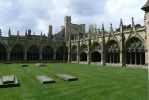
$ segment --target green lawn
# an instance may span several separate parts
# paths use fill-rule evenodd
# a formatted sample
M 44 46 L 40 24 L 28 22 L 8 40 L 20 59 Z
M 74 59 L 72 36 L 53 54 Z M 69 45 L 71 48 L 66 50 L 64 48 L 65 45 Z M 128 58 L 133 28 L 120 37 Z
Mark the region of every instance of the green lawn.
M 12 74 L 16 75 L 19 80 L 21 85 L 20 87 L 4 88 L 0 88 L 0 100 L 148 100 L 148 73 L 147 69 L 131 68 L 125 68 L 109 67 L 95 66 L 91 65 L 69 64 L 65 64 L 52 63 L 46 65 L 48 66 L 44 67 L 36 67 L 35 64 L 29 64 L 29 67 L 23 68 L 22 69 L 21 64 L 0 64 L 0 76 L 3 75 L 7 75 Z M 64 73 L 72 75 L 78 77 L 79 79 L 78 81 L 68 82 L 66 82 L 56 77 L 55 76 L 55 75 L 60 73 Z M 38 82 L 35 77 L 37 75 L 46 75 L 52 78 L 56 81 L 56 83 L 48 84 L 44 85 Z

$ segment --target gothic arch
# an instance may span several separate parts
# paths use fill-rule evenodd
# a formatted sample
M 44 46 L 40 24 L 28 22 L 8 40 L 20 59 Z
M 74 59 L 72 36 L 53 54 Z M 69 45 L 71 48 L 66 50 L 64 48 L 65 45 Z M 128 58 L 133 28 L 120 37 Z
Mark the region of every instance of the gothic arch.
M 77 61 L 77 48 L 74 44 L 74 46 L 72 46 L 71 51 L 71 57 L 72 59 L 70 60 L 75 61 Z
M 82 44 L 80 48 L 81 53 L 82 52 L 84 52 L 88 51 L 88 48 L 86 44 Z
M 24 57 L 24 51 L 23 47 L 19 44 L 16 44 L 12 47 L 10 55 L 10 59 L 16 61 L 22 61 Z
M 81 52 L 80 55 L 80 61 L 87 61 L 87 53 L 85 52 Z
M 98 42 L 94 42 L 91 46 L 91 51 L 100 51 L 101 50 L 101 46 Z
M 56 49 L 56 60 L 62 60 L 66 61 L 68 56 L 68 47 L 64 46 L 66 47 L 60 47 Z
M 50 46 L 46 46 L 42 48 L 42 60 L 49 61 L 47 60 L 52 60 L 53 58 L 53 48 Z
M 114 40 L 110 40 L 106 45 L 106 62 L 109 63 L 119 63 L 120 61 L 120 48 L 118 43 Z
M 136 37 L 133 37 L 131 38 L 126 42 L 125 47 L 125 53 L 126 57 L 125 61 L 126 59 L 126 64 L 135 65 L 144 65 L 145 63 L 145 54 L 146 50 L 144 44 L 140 39 Z
M 39 49 L 36 45 L 32 45 L 32 47 L 31 45 L 27 52 L 27 60 L 34 61 L 38 61 L 39 59 Z
M 101 50 L 101 46 L 98 42 L 94 42 L 91 47 L 91 61 L 94 62 L 101 62 L 101 52 L 100 54 Z
M 2 44 L 0 44 L 0 61 L 6 60 L 7 54 L 6 47 Z
M 93 51 L 91 54 L 91 61 L 94 62 L 101 62 L 101 53 L 98 51 Z

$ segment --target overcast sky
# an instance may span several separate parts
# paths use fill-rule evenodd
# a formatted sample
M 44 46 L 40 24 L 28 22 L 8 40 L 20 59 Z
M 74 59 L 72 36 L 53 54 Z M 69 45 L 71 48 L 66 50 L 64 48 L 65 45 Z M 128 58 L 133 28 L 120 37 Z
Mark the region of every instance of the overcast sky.
M 64 22 L 64 16 L 69 15 L 67 16 L 72 16 L 72 22 L 75 23 L 82 24 L 86 24 L 86 28 L 87 28 L 89 24 L 96 24 L 99 29 L 101 27 L 101 23 L 104 22 L 106 29 L 109 30 L 110 23 L 113 23 L 114 28 L 119 26 L 119 22 L 121 17 L 123 20 L 124 24 L 130 24 L 131 22 L 131 17 L 134 17 L 135 23 L 139 23 L 143 25 L 144 23 L 144 13 L 140 8 L 145 4 L 147 0 L 0 0 L 0 27 L 2 30 L 2 35 L 8 36 L 7 35 L 9 27 L 10 29 L 11 27 L 12 34 L 17 34 L 17 30 L 19 30 L 20 34 L 24 35 L 26 30 L 26 29 L 30 29 L 37 34 L 41 34 L 40 33 L 42 30 L 44 34 L 47 34 L 48 26 L 49 25 L 53 25 L 53 33 L 57 33 L 60 29 Z

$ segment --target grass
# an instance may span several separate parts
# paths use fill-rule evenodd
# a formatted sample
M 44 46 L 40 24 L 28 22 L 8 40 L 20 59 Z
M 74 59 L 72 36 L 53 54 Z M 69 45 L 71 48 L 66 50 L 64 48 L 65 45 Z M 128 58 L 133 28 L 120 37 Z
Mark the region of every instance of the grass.
M 148 100 L 148 73 L 147 69 L 129 68 L 107 67 L 97 66 L 91 65 L 69 64 L 64 64 L 57 63 L 53 64 L 47 64 L 47 66 L 45 67 L 36 67 L 35 64 L 29 64 L 29 67 L 23 68 L 22 69 L 21 64 L 0 64 L 0 76 L 3 75 L 15 74 L 19 80 L 21 85 L 20 87 L 4 88 L 0 88 L 0 100 Z M 56 83 L 44 85 L 38 82 L 35 77 L 37 75 L 46 75 L 52 78 L 56 81 Z M 60 73 L 64 73 L 72 75 L 78 77 L 79 79 L 78 81 L 68 82 L 66 82 L 56 77 L 55 76 L 55 75 Z

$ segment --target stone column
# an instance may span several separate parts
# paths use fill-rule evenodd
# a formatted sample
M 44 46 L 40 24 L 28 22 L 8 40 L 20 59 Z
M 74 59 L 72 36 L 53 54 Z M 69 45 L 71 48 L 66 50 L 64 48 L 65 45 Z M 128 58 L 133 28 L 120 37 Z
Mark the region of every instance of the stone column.
M 89 37 L 88 44 L 88 48 L 87 59 L 87 63 L 90 64 L 91 62 L 91 54 L 90 56 L 91 50 L 91 39 Z
M 119 46 L 120 46 L 120 53 L 119 51 L 120 55 L 120 62 L 119 62 L 121 66 L 126 66 L 125 52 L 124 51 L 125 47 L 124 49 L 125 37 L 123 31 L 123 22 L 121 18 L 120 23 L 120 34 L 121 38 Z
M 105 65 L 106 60 L 105 62 L 106 58 L 105 60 L 105 40 L 103 36 L 102 42 L 101 46 L 102 44 L 101 51 L 101 65 Z
M 115 63 L 115 52 L 113 52 L 113 63 Z
M 71 43 L 69 41 L 68 46 L 68 63 L 71 63 Z
M 27 61 L 27 52 L 25 50 L 24 55 L 24 61 Z
M 135 65 L 137 65 L 137 51 L 135 51 Z
M 109 54 L 109 59 L 110 57 L 109 61 L 110 59 L 109 63 L 111 63 L 111 53 L 107 53 Z
M 79 45 L 77 48 L 77 63 L 81 62 L 80 61 L 80 56 Z
M 39 60 L 42 61 L 42 48 L 41 46 L 39 53 Z
M 56 60 L 56 48 L 54 48 L 53 51 L 53 60 Z
M 140 65 L 142 65 L 142 52 L 140 50 Z
M 7 59 L 9 62 L 10 58 L 10 50 L 8 50 L 7 53 Z
M 78 34 L 78 38 L 77 45 L 78 43 L 77 50 L 77 63 L 81 62 L 80 61 L 80 36 Z
M 130 52 L 130 65 L 132 65 L 132 52 Z

